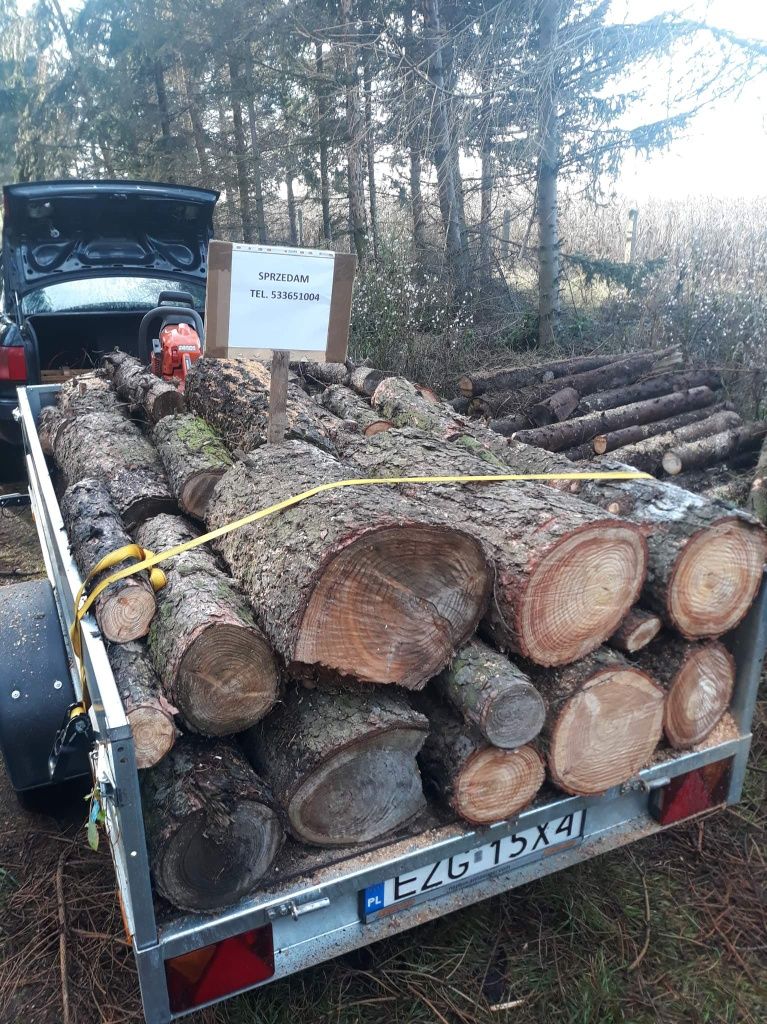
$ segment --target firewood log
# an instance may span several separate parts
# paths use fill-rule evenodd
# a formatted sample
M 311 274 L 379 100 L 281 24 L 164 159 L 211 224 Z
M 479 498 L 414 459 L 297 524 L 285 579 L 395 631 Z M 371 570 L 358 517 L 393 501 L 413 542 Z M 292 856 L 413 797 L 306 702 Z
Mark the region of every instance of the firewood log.
M 56 434 L 67 419 L 63 412 L 55 405 L 43 407 L 38 419 L 37 428 L 38 439 L 43 453 L 48 456 L 53 456 Z
M 543 737 L 550 777 L 561 790 L 576 795 L 597 794 L 628 781 L 647 763 L 660 739 L 663 725 L 664 690 L 644 671 L 631 664 L 616 651 L 601 648 L 580 661 L 562 668 L 542 669 L 532 666 L 527 670 L 548 705 L 548 712 Z
M 422 694 L 417 697 L 416 705 L 429 718 L 430 730 L 418 759 L 425 780 L 429 781 L 459 816 L 472 824 L 482 825 L 508 819 L 528 805 L 534 798 L 545 779 L 544 761 L 537 749 L 529 743 L 512 750 L 498 748 L 488 744 L 481 734 L 461 721 L 455 713 Z
M 367 401 L 345 386 L 339 385 L 331 385 L 322 392 L 318 399 L 320 405 L 343 420 L 351 420 L 357 423 L 362 433 L 367 436 L 389 429 L 393 426 L 390 421 L 383 419 L 372 409 Z
M 474 631 L 489 597 L 490 573 L 481 545 L 462 528 L 455 527 L 387 487 L 363 487 L 327 492 L 219 538 L 216 545 L 234 575 L 244 587 L 273 646 L 296 672 L 303 666 L 316 666 L 366 682 L 393 683 L 417 689 L 441 669 Z M 207 511 L 210 529 L 224 525 L 265 504 L 282 500 L 321 484 L 354 476 L 352 470 L 314 447 L 295 441 L 258 449 L 232 468 L 217 485 Z
M 83 578 L 105 557 L 120 548 L 133 543 L 122 523 L 105 485 L 96 480 L 86 478 L 75 483 L 66 490 L 60 502 L 62 516 L 73 555 Z M 146 571 L 115 581 L 96 598 L 93 609 L 99 628 L 106 639 L 119 644 L 145 636 L 156 611 L 155 596 Z M 91 589 L 116 572 L 129 566 L 133 560 L 127 559 L 97 576 L 92 582 Z
M 142 805 L 153 882 L 159 894 L 179 909 L 197 912 L 223 910 L 249 893 L 269 869 L 283 842 L 283 831 L 271 792 L 234 745 L 221 741 L 213 742 L 185 735 L 162 761 L 141 775 Z
M 426 806 L 415 758 L 428 732 L 428 720 L 412 709 L 402 696 L 378 689 L 348 690 L 321 687 L 314 689 L 291 687 L 278 707 L 263 723 L 247 732 L 241 739 L 247 756 L 270 785 L 285 814 L 292 834 L 299 840 L 319 846 L 343 846 L 377 839 L 404 824 Z
M 199 520 L 204 520 L 208 502 L 214 486 L 232 464 L 232 459 L 217 433 L 201 418 L 192 414 L 163 417 L 154 427 L 152 437 L 160 455 L 172 490 L 183 512 Z
M 168 583 L 158 594 L 158 613 L 149 632 L 148 645 L 155 669 L 162 680 L 164 695 L 177 708 L 187 729 L 215 737 L 239 732 L 253 724 L 269 711 L 277 698 L 278 674 L 274 656 L 246 600 L 232 580 L 220 570 L 213 554 L 206 547 L 197 547 L 162 564 Z M 176 516 L 162 515 L 146 522 L 136 533 L 136 542 L 157 553 L 185 542 L 199 535 L 190 523 Z
M 174 745 L 177 731 L 174 721 L 176 710 L 163 696 L 161 683 L 153 668 L 146 644 L 138 641 L 109 645 L 108 656 L 114 677 L 133 736 L 136 764 L 139 769 L 148 768 L 159 762 Z
M 720 642 L 690 643 L 667 635 L 656 640 L 637 657 L 636 664 L 650 674 L 667 692 L 664 714 L 664 734 L 673 748 L 686 749 L 702 741 L 711 731 L 726 711 L 734 688 L 735 666 L 733 657 Z
M 545 717 L 545 704 L 524 672 L 506 657 L 474 638 L 458 651 L 451 664 L 434 681 L 434 689 L 453 706 L 467 724 L 473 727 L 493 746 L 506 749 L 521 747 L 536 737 L 542 728 Z
M 638 424 L 605 434 L 598 435 L 588 442 L 596 454 L 605 454 L 681 428 L 706 419 L 725 411 L 734 411 L 731 403 L 725 402 L 683 413 L 661 420 L 644 424 Z
M 662 463 L 664 471 L 670 475 L 677 475 L 684 471 L 709 466 L 722 461 L 737 453 L 758 450 L 767 434 L 767 422 L 761 421 L 740 426 L 671 448 L 663 456 Z
M 633 403 L 650 399 L 671 393 L 685 391 L 696 387 L 705 386 L 713 390 L 722 389 L 722 380 L 719 371 L 704 369 L 681 372 L 660 374 L 626 387 L 618 388 L 589 395 L 582 399 L 576 412 L 578 416 L 616 408 Z
M 579 391 L 572 387 L 566 387 L 556 392 L 548 398 L 531 406 L 526 413 L 536 426 L 542 426 L 567 420 L 575 413 L 580 401 Z
M 62 383 L 56 397 L 56 404 L 42 409 L 38 423 L 38 436 L 44 455 L 53 456 L 55 437 L 59 427 L 71 416 L 105 412 L 127 416 L 127 405 L 121 401 L 111 387 L 108 381 L 97 373 L 88 373 L 68 380 Z
M 619 361 L 621 357 L 612 357 L 603 355 L 566 358 L 529 366 L 517 367 L 504 367 L 487 370 L 475 371 L 462 375 L 458 381 L 458 388 L 462 396 L 471 397 L 478 396 L 489 391 L 504 391 L 524 388 L 537 383 L 542 383 L 599 368 L 611 362 Z
M 661 470 L 663 457 L 670 447 L 707 437 L 740 425 L 741 419 L 735 411 L 722 411 L 711 416 L 625 447 L 620 450 L 620 457 L 630 464 L 643 471 L 656 474 Z
M 164 416 L 180 413 L 185 410 L 184 396 L 175 384 L 164 380 L 154 374 L 136 358 L 123 352 L 115 351 L 104 356 L 104 368 L 118 396 L 129 402 L 132 409 L 143 411 L 150 423 L 158 423 Z
M 370 398 L 380 383 L 385 379 L 394 375 L 393 373 L 363 366 L 354 369 L 350 374 L 349 383 L 352 389 L 361 395 Z
M 326 362 L 322 363 L 308 360 L 290 361 L 290 369 L 296 373 L 299 379 L 306 380 L 309 384 L 334 385 L 344 385 L 349 382 L 350 372 L 345 363 Z
M 487 425 L 489 429 L 506 437 L 512 437 L 515 432 L 534 426 L 527 414 L 522 413 L 517 415 L 496 419 L 492 419 L 488 421 Z
M 662 620 L 655 614 L 639 607 L 635 607 L 630 610 L 608 642 L 609 646 L 628 654 L 633 654 L 645 647 L 657 636 L 662 627 Z

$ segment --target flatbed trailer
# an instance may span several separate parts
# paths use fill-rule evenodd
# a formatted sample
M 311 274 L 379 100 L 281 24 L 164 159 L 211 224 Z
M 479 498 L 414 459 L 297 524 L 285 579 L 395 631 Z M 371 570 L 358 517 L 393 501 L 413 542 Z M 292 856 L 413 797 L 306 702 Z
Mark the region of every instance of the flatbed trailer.
M 125 924 L 135 954 L 146 1024 L 164 1024 L 228 996 L 273 981 L 652 834 L 682 819 L 739 802 L 751 743 L 751 726 L 767 638 L 767 588 L 763 582 L 758 598 L 742 625 L 725 639 L 737 662 L 737 676 L 731 709 L 740 737 L 693 751 L 658 756 L 631 781 L 595 797 L 569 797 L 546 789 L 529 808 L 509 820 L 480 830 L 446 817 L 428 817 L 407 833 L 361 850 L 312 850 L 289 842 L 260 890 L 223 912 L 193 915 L 173 909 L 154 896 L 151 883 L 133 741 L 99 630 L 92 616 L 84 618 L 82 647 L 95 741 L 89 760 L 104 801 L 108 836 Z M 0 696 L 0 719 L 12 722 L 0 736 L 11 777 L 21 734 L 25 750 L 53 742 L 49 723 L 81 695 L 79 676 L 68 638 L 81 579 L 70 553 L 55 491 L 38 439 L 36 425 L 42 408 L 55 402 L 58 384 L 19 389 L 18 418 L 22 429 L 29 494 L 53 599 L 48 635 L 61 635 L 68 678 L 62 679 L 54 658 L 39 657 L 32 672 L 6 658 Z M 36 629 L 25 617 L 24 601 L 13 602 L 13 629 Z M 43 702 L 49 705 L 46 716 L 36 714 Z

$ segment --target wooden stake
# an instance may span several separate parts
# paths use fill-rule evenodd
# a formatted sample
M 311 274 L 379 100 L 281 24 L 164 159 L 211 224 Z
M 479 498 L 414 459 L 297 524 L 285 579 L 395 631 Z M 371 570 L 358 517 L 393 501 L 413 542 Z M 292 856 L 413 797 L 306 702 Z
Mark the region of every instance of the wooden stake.
M 290 353 L 286 351 L 274 351 L 271 366 L 271 372 L 267 442 L 273 444 L 281 443 L 284 439 L 287 427 L 287 397 Z

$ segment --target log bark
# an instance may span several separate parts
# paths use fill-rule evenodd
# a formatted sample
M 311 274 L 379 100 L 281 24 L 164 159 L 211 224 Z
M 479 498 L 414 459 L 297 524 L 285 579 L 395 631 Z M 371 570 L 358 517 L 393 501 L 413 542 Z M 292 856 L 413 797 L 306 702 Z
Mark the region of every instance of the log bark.
M 666 691 L 664 718 L 664 733 L 671 746 L 678 749 L 686 749 L 701 742 L 712 730 L 727 710 L 733 692 L 735 676 L 734 658 L 720 642 L 688 643 L 675 637 L 664 637 L 655 641 L 639 655 L 636 664 L 651 675 Z
M 677 475 L 682 472 L 705 467 L 724 461 L 733 454 L 759 449 L 767 433 L 767 422 L 746 423 L 747 424 L 674 447 L 663 454 L 662 463 L 664 471 L 670 475 Z
M 634 425 L 602 435 L 598 435 L 589 443 L 595 453 L 601 455 L 683 427 L 703 420 L 724 411 L 733 411 L 733 406 L 729 403 L 719 403 L 712 406 L 687 412 L 665 419 L 645 424 Z
M 320 404 L 331 413 L 344 420 L 353 421 L 357 424 L 364 436 L 370 436 L 389 429 L 394 425 L 389 421 L 382 418 L 371 408 L 368 402 L 353 391 L 343 385 L 331 385 L 322 392 L 318 399 Z
M 579 445 L 600 434 L 635 424 L 652 422 L 687 411 L 713 405 L 716 396 L 709 388 L 701 387 L 684 392 L 676 393 L 610 410 L 592 414 L 562 423 L 517 432 L 514 436 L 515 440 L 557 451 Z
M 136 764 L 139 769 L 149 768 L 157 763 L 168 753 L 175 743 L 177 731 L 173 717 L 177 710 L 163 697 L 161 683 L 153 668 L 146 644 L 136 641 L 130 643 L 110 645 L 108 649 L 109 660 L 134 741 Z
M 482 825 L 508 819 L 528 805 L 534 798 L 546 778 L 543 757 L 533 745 L 526 744 L 513 750 L 505 750 L 490 746 L 479 732 L 466 725 L 448 708 L 420 695 L 416 705 L 427 715 L 431 729 L 418 758 L 425 781 L 429 781 L 449 806 L 463 819 L 473 824 Z
M 692 388 L 705 386 L 713 390 L 720 390 L 723 385 L 719 371 L 704 369 L 676 373 L 664 373 L 627 387 L 619 388 L 590 395 L 581 400 L 577 410 L 579 416 L 620 407 L 639 401 L 647 400 L 676 392 L 686 391 Z
M 162 564 L 168 583 L 157 595 L 158 613 L 149 632 L 148 645 L 154 667 L 162 681 L 165 697 L 177 708 L 187 729 L 211 736 L 229 735 L 250 727 L 269 711 L 277 698 L 278 672 L 274 656 L 245 599 L 232 580 L 220 570 L 212 553 L 206 547 L 198 547 Z M 181 517 L 162 515 L 147 522 L 136 532 L 137 543 L 157 553 L 197 537 L 197 531 Z
M 123 526 L 106 486 L 98 481 L 86 478 L 75 483 L 66 490 L 60 503 L 62 516 L 73 555 L 83 578 L 106 556 L 122 547 L 133 543 Z M 145 636 L 156 611 L 155 596 L 146 571 L 115 581 L 96 598 L 93 608 L 99 628 L 106 639 L 119 644 Z M 127 559 L 93 579 L 92 588 L 108 577 L 131 564 L 133 560 Z
M 51 405 L 43 408 L 38 419 L 37 428 L 38 439 L 43 453 L 48 456 L 53 456 L 56 434 L 67 418 L 56 405 Z
M 551 397 L 530 407 L 527 414 L 536 426 L 542 426 L 567 420 L 575 413 L 580 401 L 580 395 L 574 388 L 568 387 L 555 392 Z
M 115 351 L 104 356 L 104 367 L 118 396 L 127 401 L 133 409 L 142 411 L 153 425 L 165 416 L 180 413 L 185 410 L 184 396 L 175 385 L 156 376 L 137 359 L 123 352 Z
M 468 413 L 469 409 L 469 398 L 462 396 L 460 396 L 449 401 L 448 403 L 453 410 L 458 413 L 464 415 Z
M 524 412 L 518 415 L 497 419 L 493 419 L 488 421 L 487 425 L 489 429 L 506 437 L 512 437 L 517 431 L 529 428 L 533 425 L 530 419 Z
M 583 656 L 608 638 L 640 594 L 647 560 L 644 543 L 637 528 L 612 518 L 604 518 L 576 498 L 536 483 L 524 484 L 496 483 L 472 485 L 413 486 L 406 489 L 409 496 L 447 523 L 457 522 L 480 542 L 495 571 L 494 593 L 481 627 L 497 647 L 520 654 L 544 665 L 562 664 Z M 432 439 L 417 431 L 390 431 L 366 441 L 349 441 L 343 456 L 364 477 L 423 475 L 481 475 L 488 470 L 484 463 L 458 446 Z
M 305 360 L 290 362 L 290 369 L 296 373 L 300 379 L 305 379 L 309 384 L 336 385 L 345 385 L 349 383 L 350 372 L 345 363 L 326 362 L 322 363 Z
M 57 395 L 57 404 L 62 413 L 69 416 L 80 415 L 93 412 L 127 413 L 127 407 L 119 398 L 108 381 L 99 370 L 94 372 L 80 375 L 63 382 Z
M 597 356 L 585 356 L 562 359 L 524 367 L 504 367 L 488 370 L 472 371 L 458 378 L 458 390 L 464 397 L 473 397 L 494 391 L 517 390 L 556 379 L 599 368 L 612 362 L 619 361 L 621 357 Z
M 761 522 L 767 526 L 767 438 L 762 445 L 747 502 L 747 509 Z
M 458 647 L 472 634 L 487 603 L 490 585 L 489 569 L 480 544 L 462 529 L 454 528 L 388 487 L 363 487 L 327 492 L 219 538 L 216 544 L 233 574 L 244 587 L 273 646 L 294 670 L 313 665 L 366 682 L 391 683 L 417 689 L 443 668 Z M 214 529 L 262 505 L 275 502 L 330 481 L 349 478 L 353 471 L 317 449 L 296 441 L 253 451 L 222 478 L 209 505 L 208 526 Z
M 70 485 L 86 478 L 98 480 L 107 487 L 113 504 L 126 529 L 131 530 L 148 518 L 160 513 L 175 511 L 176 503 L 171 493 L 157 452 L 135 424 L 120 415 L 109 413 L 90 413 L 80 416 L 67 417 L 56 432 L 53 441 L 55 462 Z
M 472 640 L 459 651 L 449 667 L 434 680 L 434 687 L 455 709 L 467 725 L 472 726 L 493 746 L 506 749 L 515 749 L 531 741 L 541 730 L 545 717 L 545 705 L 525 673 L 506 657 L 477 640 Z
M 642 480 L 635 482 L 585 482 L 579 494 L 580 498 L 643 526 L 648 541 L 649 567 L 643 602 L 663 617 L 664 621 L 688 639 L 720 636 L 733 628 L 742 620 L 756 595 L 761 579 L 767 544 L 763 527 L 749 515 L 722 502 L 709 500 L 663 481 Z M 606 469 L 626 468 L 619 464 L 607 463 Z
M 657 636 L 662 627 L 662 621 L 658 615 L 635 606 L 630 610 L 608 642 L 610 646 L 627 654 L 633 654 L 645 647 Z
M 196 362 L 187 378 L 185 393 L 189 409 L 207 421 L 222 437 L 231 450 L 249 451 L 267 443 L 270 372 L 263 364 L 255 360 L 202 358 Z M 288 384 L 287 411 L 287 438 L 303 440 L 333 453 L 335 436 L 346 429 L 343 422 L 319 407 L 296 384 Z
M 652 437 L 632 445 L 625 446 L 620 453 L 621 458 L 642 471 L 657 474 L 661 470 L 663 457 L 670 447 L 696 440 L 736 427 L 742 423 L 739 415 L 733 411 L 723 411 L 714 415 Z
M 374 840 L 402 826 L 425 807 L 421 781 L 415 758 L 427 735 L 428 721 L 412 709 L 401 696 L 377 690 L 356 691 L 321 687 L 314 689 L 292 688 L 287 692 L 284 700 L 266 721 L 243 736 L 243 744 L 249 759 L 268 781 L 287 818 L 291 832 L 298 840 L 320 846 L 345 846 Z
M 550 777 L 559 788 L 573 795 L 597 794 L 630 780 L 650 758 L 661 737 L 663 724 L 664 691 L 648 674 L 632 665 L 616 651 L 601 648 L 580 661 L 560 669 L 530 669 L 531 678 L 547 703 L 548 713 L 543 733 Z
M 153 882 L 159 894 L 179 909 L 197 912 L 222 910 L 247 895 L 267 872 L 283 843 L 283 830 L 268 786 L 259 778 L 235 746 L 221 741 L 211 742 L 186 735 L 157 766 L 141 774 L 142 804 Z
M 350 373 L 349 383 L 353 390 L 359 394 L 369 398 L 372 396 L 381 381 L 394 376 L 392 372 L 361 366 L 356 368 Z
M 152 436 L 165 469 L 172 490 L 182 510 L 187 514 L 199 520 L 204 520 L 210 496 L 216 483 L 232 464 L 232 458 L 217 433 L 201 418 L 192 414 L 166 416 L 155 425 Z

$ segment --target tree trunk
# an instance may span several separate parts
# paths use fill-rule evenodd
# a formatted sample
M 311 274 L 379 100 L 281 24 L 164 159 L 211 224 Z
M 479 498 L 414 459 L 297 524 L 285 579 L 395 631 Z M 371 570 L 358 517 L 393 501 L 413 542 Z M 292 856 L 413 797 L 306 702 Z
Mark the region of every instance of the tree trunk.
M 203 522 L 213 488 L 233 462 L 217 433 L 202 419 L 192 414 L 165 417 L 155 426 L 152 437 L 160 455 L 173 492 L 181 508 L 187 514 Z
M 157 102 L 161 135 L 165 140 L 169 140 L 172 134 L 171 127 L 169 110 L 162 63 L 158 59 L 152 62 L 152 74 L 154 82 Z
M 688 639 L 719 636 L 734 628 L 746 614 L 760 585 L 767 546 L 764 529 L 747 514 L 722 503 L 711 501 L 662 481 L 643 480 L 636 482 L 584 482 L 579 497 L 643 526 L 648 540 L 650 560 L 643 602 L 659 613 L 667 623 Z M 605 469 L 622 468 L 609 462 Z
M 607 639 L 636 600 L 643 584 L 646 564 L 645 544 L 635 526 L 594 514 L 594 509 L 568 494 L 562 494 L 543 485 L 498 483 L 493 485 L 409 486 L 406 492 L 444 522 L 460 521 L 461 528 L 478 539 L 495 571 L 494 594 L 482 627 L 499 649 L 513 651 L 544 665 L 562 664 L 582 656 Z M 349 442 L 343 456 L 364 477 L 423 475 L 482 475 L 487 469 L 481 460 L 457 447 L 407 431 L 389 431 L 366 441 Z
M 493 166 L 494 144 L 490 121 L 490 99 L 487 95 L 483 98 L 482 108 L 481 183 L 479 265 L 479 280 L 480 290 L 488 290 L 492 283 L 492 218 L 493 196 Z
M 112 502 L 126 529 L 131 530 L 148 518 L 163 512 L 176 511 L 176 504 L 168 486 L 158 454 L 136 425 L 119 414 L 91 413 L 67 418 L 57 431 L 54 441 L 54 459 L 69 485 L 91 477 L 106 485 Z
M 598 794 L 628 781 L 647 763 L 661 738 L 664 708 L 664 691 L 647 673 L 633 666 L 617 652 L 601 648 L 580 661 L 559 669 L 530 669 L 531 678 L 547 703 L 548 713 L 544 733 L 547 743 L 547 760 L 551 779 L 561 790 L 574 795 Z
M 187 104 L 192 130 L 193 141 L 199 165 L 201 181 L 204 186 L 208 186 L 211 179 L 210 161 L 207 151 L 207 140 L 199 108 L 199 101 L 194 86 L 193 77 L 189 72 L 183 62 L 181 62 L 183 81 L 187 100 Z
M 594 356 L 561 359 L 525 367 L 505 367 L 494 369 L 476 371 L 462 375 L 458 380 L 458 388 L 461 394 L 467 397 L 477 397 L 487 392 L 506 390 L 518 390 L 536 384 L 542 384 L 556 379 L 594 370 L 613 363 L 622 361 L 622 357 Z
M 727 402 L 719 404 L 643 425 L 636 425 L 593 438 L 586 446 L 599 455 L 619 449 L 621 458 L 631 463 L 629 456 L 639 455 L 669 441 L 682 429 L 686 432 L 688 428 L 709 431 L 709 421 L 714 420 L 718 423 L 732 422 L 733 413 Z M 695 435 L 684 433 L 684 438 L 689 439 Z M 723 420 L 718 419 L 723 414 Z
M 125 531 L 105 485 L 93 479 L 81 479 L 67 489 L 61 501 L 61 511 L 71 548 L 83 579 L 106 556 L 124 546 L 132 544 L 131 538 Z M 94 612 L 99 628 L 106 639 L 119 644 L 145 636 L 156 610 L 155 596 L 147 572 L 142 572 L 113 583 L 95 599 Z M 94 586 L 135 561 L 127 559 L 98 576 L 93 582 Z
M 736 412 L 724 411 L 681 427 L 675 430 L 659 434 L 644 441 L 624 447 L 620 452 L 620 457 L 640 470 L 658 475 L 661 469 L 663 457 L 671 447 L 716 434 L 740 426 L 741 420 Z
M 645 647 L 655 638 L 662 628 L 662 621 L 660 617 L 639 607 L 635 607 L 630 610 L 608 642 L 610 646 L 626 654 L 633 654 Z
M 229 735 L 246 729 L 269 711 L 277 698 L 278 676 L 276 661 L 246 602 L 230 578 L 220 570 L 212 553 L 200 546 L 163 564 L 168 584 L 157 594 L 158 612 L 149 633 L 148 644 L 154 666 L 163 683 L 165 696 L 178 709 L 187 729 L 211 736 Z M 176 516 L 158 516 L 144 524 L 136 533 L 137 542 L 157 554 L 199 535 L 186 521 Z
M 363 54 L 364 111 L 369 205 L 374 259 L 378 261 L 380 246 L 377 201 L 377 190 L 375 176 L 375 132 L 372 109 L 372 72 L 370 58 L 370 52 L 367 48 Z
M 249 893 L 268 870 L 282 845 L 283 833 L 271 793 L 234 745 L 185 736 L 157 766 L 141 775 L 144 821 L 153 880 L 158 893 L 179 909 L 202 913 L 223 910 Z
M 661 374 L 630 386 L 596 393 L 582 399 L 577 410 L 578 416 L 610 409 L 676 392 L 684 391 L 697 387 L 705 386 L 717 391 L 722 388 L 721 376 L 718 371 L 708 370 L 693 370 L 685 372 Z
M 289 666 L 313 666 L 366 682 L 391 683 L 417 689 L 444 667 L 456 648 L 473 633 L 488 597 L 489 570 L 480 545 L 466 533 L 447 525 L 388 487 L 345 489 L 342 496 L 327 492 L 220 538 L 215 544 L 235 576 L 245 588 L 272 643 Z M 227 473 L 218 486 L 209 507 L 208 524 L 211 529 L 232 521 L 255 509 L 327 482 L 349 478 L 349 470 L 320 450 L 296 441 L 257 449 Z
M 298 246 L 299 242 L 297 222 L 296 205 L 293 187 L 293 183 L 294 177 L 291 171 L 287 173 L 286 180 L 287 206 L 288 211 L 289 233 L 289 242 L 291 246 Z
M 545 705 L 527 676 L 506 657 L 477 640 L 472 640 L 458 652 L 450 665 L 434 682 L 434 687 L 455 709 L 469 726 L 475 727 L 492 746 L 507 749 L 515 749 L 531 741 L 541 730 L 545 717 Z
M 368 842 L 399 828 L 425 807 L 420 777 L 415 758 L 426 737 L 428 721 L 409 706 L 403 697 L 385 692 L 291 688 L 269 720 L 246 734 L 243 741 L 249 758 L 268 780 L 287 817 L 290 830 L 298 840 L 320 846 L 342 846 Z
M 353 0 L 340 0 L 343 62 L 345 79 L 348 178 L 350 215 L 354 246 L 360 266 L 366 262 L 368 246 L 368 228 L 365 204 L 364 183 L 364 168 L 362 150 L 364 135 L 364 120 L 361 113 L 358 73 L 358 50 L 353 38 L 352 23 Z
M 526 415 L 538 426 L 543 426 L 568 420 L 576 411 L 580 402 L 580 395 L 573 387 L 567 387 L 558 391 L 549 398 L 530 407 Z
M 152 373 L 136 358 L 120 351 L 114 351 L 104 356 L 103 360 L 105 371 L 119 397 L 128 402 L 132 410 L 141 410 L 151 423 L 156 423 L 165 416 L 183 412 L 185 408 L 184 395 L 175 385 L 161 379 Z
M 598 435 L 614 430 L 618 430 L 630 425 L 657 421 L 682 412 L 712 405 L 715 401 L 715 393 L 706 387 L 697 387 L 684 392 L 670 394 L 646 401 L 633 403 L 624 407 L 591 414 L 569 421 L 517 432 L 514 436 L 515 440 L 557 451 L 581 444 Z
M 404 23 L 404 45 L 407 64 L 404 81 L 406 132 L 409 162 L 410 196 L 414 247 L 417 255 L 421 255 L 426 247 L 426 217 L 421 185 L 422 169 L 422 139 L 418 118 L 416 114 L 418 107 L 418 94 L 414 69 L 419 62 L 419 58 L 413 35 L 413 4 L 405 4 L 402 11 Z
M 165 699 L 161 691 L 161 684 L 151 664 L 145 643 L 131 642 L 124 644 L 111 645 L 108 649 L 109 660 L 134 741 L 136 764 L 139 769 L 149 768 L 159 762 L 172 748 L 176 739 L 176 728 L 173 716 L 177 711 Z
M 560 64 L 556 56 L 561 0 L 540 0 L 538 23 L 538 50 L 540 65 L 537 87 L 538 101 L 538 149 L 537 211 L 539 234 L 539 342 L 542 347 L 550 346 L 555 342 L 560 312 L 560 266 L 557 183 L 560 158 L 560 134 L 558 104 L 559 74 Z
M 479 826 L 508 819 L 528 805 L 533 800 L 546 778 L 543 758 L 533 745 L 527 744 L 513 750 L 499 749 L 488 744 L 481 734 L 465 724 L 448 708 L 420 695 L 416 705 L 428 716 L 431 729 L 418 759 L 425 779 L 429 780 L 452 809 L 463 819 Z
M 256 88 L 254 82 L 254 74 L 252 60 L 252 56 L 248 50 L 248 117 L 251 148 L 251 158 L 256 224 L 256 234 L 258 243 L 263 245 L 268 244 L 268 235 L 265 216 L 261 151 L 255 101 Z
M 759 521 L 767 525 L 767 439 L 763 443 L 747 501 L 747 508 Z
M 333 240 L 330 204 L 330 191 L 328 129 L 329 112 L 324 72 L 323 44 L 318 40 L 315 44 L 315 65 L 317 80 L 317 100 L 318 122 L 317 121 L 320 160 L 320 182 L 323 238 L 329 242 Z
M 662 464 L 664 471 L 670 475 L 677 475 L 684 471 L 706 467 L 725 460 L 731 455 L 741 452 L 758 450 L 767 434 L 767 422 L 750 423 L 687 443 L 670 449 L 663 455 Z
M 372 396 L 381 381 L 393 376 L 393 372 L 380 370 L 363 366 L 354 369 L 350 375 L 349 384 L 356 392 L 369 398 Z
M 326 409 L 343 420 L 350 420 L 357 423 L 363 435 L 367 437 L 392 428 L 392 424 L 373 411 L 365 400 L 343 385 L 337 384 L 328 387 L 319 397 L 320 404 Z
M 243 87 L 240 60 L 230 54 L 228 59 L 231 95 L 234 152 L 239 198 L 243 240 L 247 243 L 252 243 L 254 238 L 248 179 L 248 164 L 242 110 Z
M 667 692 L 664 715 L 664 730 L 666 738 L 673 748 L 686 749 L 702 741 L 711 731 L 726 711 L 733 692 L 735 676 L 735 664 L 732 656 L 720 642 L 688 644 L 678 638 L 666 637 L 656 641 L 643 651 L 636 661 L 637 665 L 654 677 Z

